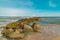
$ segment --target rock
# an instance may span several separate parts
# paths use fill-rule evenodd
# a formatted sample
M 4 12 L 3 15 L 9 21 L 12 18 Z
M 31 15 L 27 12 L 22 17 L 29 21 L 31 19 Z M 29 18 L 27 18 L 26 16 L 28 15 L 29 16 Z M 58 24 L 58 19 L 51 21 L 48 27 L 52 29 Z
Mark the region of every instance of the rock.
M 13 23 L 8 23 L 6 26 L 6 27 L 13 28 L 19 27 L 20 25 L 19 26 L 17 22 L 11 22 Z
M 9 34 L 7 36 L 11 38 L 23 38 L 24 36 L 24 34 L 21 34 L 17 29 L 16 31 Z
M 25 24 L 29 24 L 31 22 L 37 21 L 41 18 L 39 17 L 33 17 L 31 18 L 27 18 L 16 21 L 19 22 L 24 22 Z
M 23 38 L 24 36 L 23 30 L 24 31 L 30 31 L 28 32 L 33 31 L 33 28 L 30 26 L 26 24 L 30 24 L 28 23 L 33 22 L 39 20 L 40 17 L 34 17 L 32 18 L 27 18 L 19 20 L 15 22 L 9 23 L 4 27 L 1 33 L 6 36 L 10 37 L 11 38 Z M 34 30 L 36 30 L 36 32 L 39 28 L 39 27 L 38 25 L 36 29 L 36 26 L 34 26 Z
M 36 23 L 33 23 L 32 27 L 34 31 L 39 32 L 40 30 L 40 25 Z
M 4 28 L 1 33 L 5 35 L 7 35 L 13 32 L 13 30 L 12 29 Z
M 32 31 L 33 30 L 32 27 L 26 24 L 24 24 L 24 30 L 28 31 Z
M 8 29 L 4 28 L 2 31 L 2 34 L 6 35 L 7 37 L 14 38 L 23 38 L 24 36 L 24 34 L 21 34 L 22 30 L 23 29 L 14 29 L 16 30 Z

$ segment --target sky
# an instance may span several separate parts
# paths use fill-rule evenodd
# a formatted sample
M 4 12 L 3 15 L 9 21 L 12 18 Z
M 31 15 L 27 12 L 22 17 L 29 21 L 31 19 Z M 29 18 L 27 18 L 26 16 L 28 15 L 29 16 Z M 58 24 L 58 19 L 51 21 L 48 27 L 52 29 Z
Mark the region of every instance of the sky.
M 48 16 L 60 17 L 60 0 L 0 0 L 0 16 L 40 16 L 44 17 L 42 16 L 47 17 L 45 16 L 49 17 Z

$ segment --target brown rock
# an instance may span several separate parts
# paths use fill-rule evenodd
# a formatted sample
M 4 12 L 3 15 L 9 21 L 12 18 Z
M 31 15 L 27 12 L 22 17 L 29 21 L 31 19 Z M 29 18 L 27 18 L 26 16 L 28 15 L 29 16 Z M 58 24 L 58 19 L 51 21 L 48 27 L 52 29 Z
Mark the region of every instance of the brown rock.
M 21 34 L 17 29 L 16 31 L 9 34 L 7 36 L 11 38 L 23 38 L 24 36 L 24 34 Z
M 34 31 L 39 32 L 40 30 L 40 25 L 36 23 L 33 23 L 32 27 Z
M 33 30 L 32 27 L 26 24 L 24 24 L 24 30 L 28 31 L 32 31 Z

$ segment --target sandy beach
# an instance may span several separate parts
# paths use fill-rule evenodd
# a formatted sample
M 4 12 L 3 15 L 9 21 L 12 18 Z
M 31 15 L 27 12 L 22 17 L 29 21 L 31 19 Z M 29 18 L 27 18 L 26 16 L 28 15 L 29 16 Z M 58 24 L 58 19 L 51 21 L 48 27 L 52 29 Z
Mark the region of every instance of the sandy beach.
M 43 24 L 42 26 L 41 24 L 41 28 L 40 31 L 42 32 L 36 33 L 31 33 L 26 36 L 26 40 L 53 40 L 51 39 L 59 35 L 60 35 L 60 25 L 56 24 Z

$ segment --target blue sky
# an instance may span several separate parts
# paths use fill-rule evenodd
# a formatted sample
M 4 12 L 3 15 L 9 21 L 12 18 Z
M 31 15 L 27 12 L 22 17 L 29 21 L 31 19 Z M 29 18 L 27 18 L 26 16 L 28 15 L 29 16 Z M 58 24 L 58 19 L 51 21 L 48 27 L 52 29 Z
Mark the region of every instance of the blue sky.
M 60 16 L 60 0 L 0 0 L 0 16 Z

